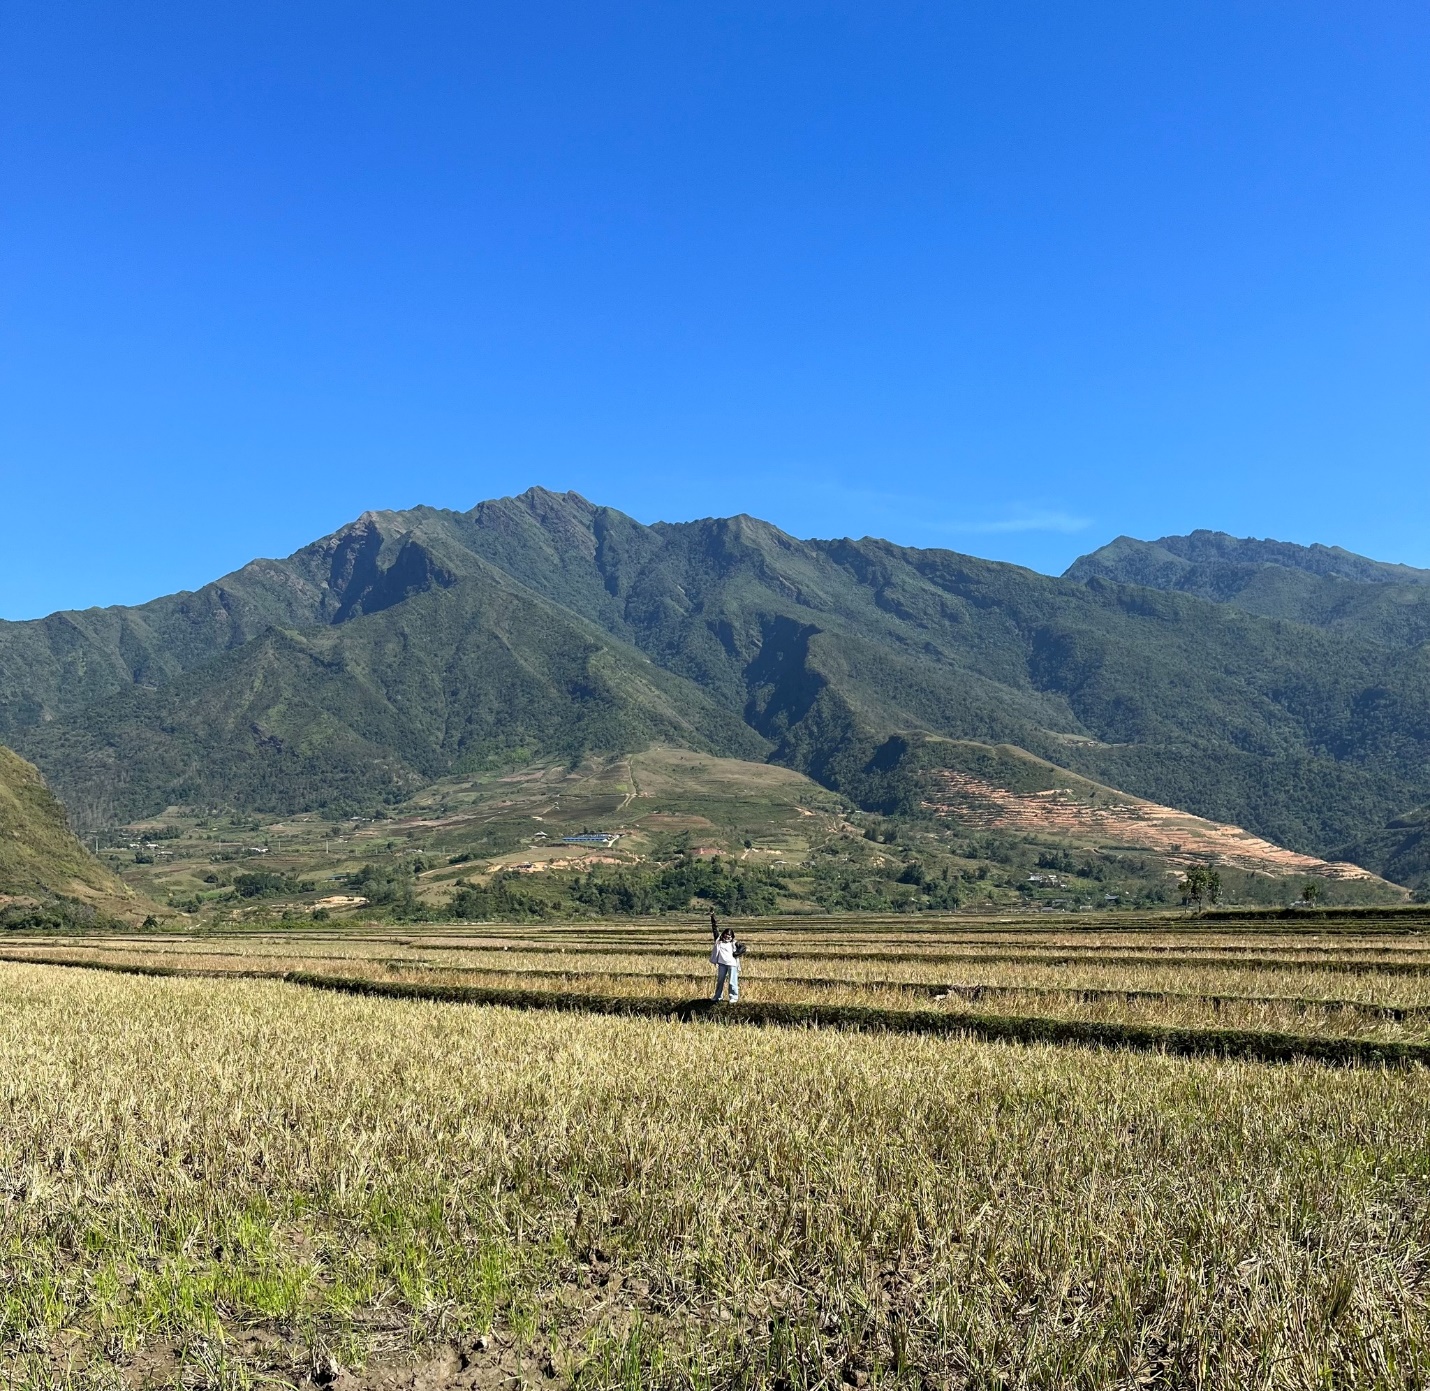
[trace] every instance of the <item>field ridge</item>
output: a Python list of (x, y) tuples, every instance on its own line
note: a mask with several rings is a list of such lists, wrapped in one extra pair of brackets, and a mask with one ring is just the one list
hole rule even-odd
[(70, 960), (65, 958), (0, 953), (1, 962), (173, 979), (229, 979), (266, 980), (350, 994), (390, 999), (663, 1018), (687, 1022), (815, 1028), (968, 1037), (986, 1041), (1077, 1045), (1155, 1051), (1181, 1056), (1216, 1056), (1266, 1062), (1314, 1061), (1343, 1065), (1430, 1065), (1430, 1044), (1350, 1038), (1325, 1038), (1266, 1031), (1194, 1028), (944, 1011), (883, 1009), (858, 1006), (786, 1003), (717, 1003), (707, 998), (626, 996), (375, 980), (298, 971), (222, 972), (171, 966)]

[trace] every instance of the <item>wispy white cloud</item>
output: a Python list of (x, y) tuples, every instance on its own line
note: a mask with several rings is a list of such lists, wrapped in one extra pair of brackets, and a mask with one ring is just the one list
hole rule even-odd
[(1053, 510), (1036, 510), (1006, 518), (950, 524), (942, 528), (952, 533), (997, 534), (1031, 532), (1045, 532), (1072, 534), (1084, 530), (1091, 525), (1093, 519)]
[[(801, 484), (801, 497), (806, 505), (804, 518), (782, 520), (778, 524), (792, 527), (798, 535), (876, 534), (908, 544), (936, 544), (939, 536), (1006, 535), (1039, 533), (1073, 535), (1095, 525), (1096, 519), (1049, 507), (1040, 507), (1017, 501), (1005, 502), (1009, 514), (999, 517), (953, 520), (950, 505), (931, 506), (927, 495), (908, 492), (895, 487), (849, 485), (835, 478), (818, 478)], [(755, 504), (746, 510), (762, 516)]]

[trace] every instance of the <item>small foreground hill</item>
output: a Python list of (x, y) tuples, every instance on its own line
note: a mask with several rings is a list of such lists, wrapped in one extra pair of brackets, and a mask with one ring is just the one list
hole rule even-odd
[(96, 916), (133, 916), (145, 906), (129, 887), (87, 851), (68, 827), (63, 806), (47, 788), (37, 769), (4, 746), (0, 746), (0, 913), (12, 919), (27, 909), (62, 908), (57, 920), (73, 917), (91, 920)]

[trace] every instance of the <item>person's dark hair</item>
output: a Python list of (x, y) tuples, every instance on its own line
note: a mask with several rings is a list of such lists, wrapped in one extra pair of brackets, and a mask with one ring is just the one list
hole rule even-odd
[(726, 927), (721, 932), (721, 940), (733, 939), (735, 936), (734, 928)]

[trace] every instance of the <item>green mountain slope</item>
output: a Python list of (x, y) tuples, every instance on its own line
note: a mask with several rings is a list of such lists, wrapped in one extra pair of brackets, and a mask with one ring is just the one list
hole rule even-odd
[(406, 602), (335, 625), (272, 629), (153, 690), (131, 685), (87, 707), (79, 721), (53, 720), (26, 732), (25, 744), (83, 823), (109, 824), (178, 804), (252, 807), (274, 810), (313, 806), (348, 808), (404, 796), (443, 774), (532, 758), (641, 747), (656, 739), (759, 758), (767, 747), (748, 727), (693, 686), (661, 670), (581, 620), (488, 575), (477, 573), (449, 589), (416, 594)]
[[(370, 515), (282, 561), (258, 561), (202, 590), (131, 609), (95, 610), (0, 626), (0, 734), (37, 761), (82, 824), (99, 825), (184, 802), (280, 811), (397, 798), (443, 774), (527, 759), (631, 751), (656, 741), (784, 763), (872, 808), (916, 805), (920, 770), (938, 766), (940, 738), (1012, 745), (1123, 791), (1251, 831), (1308, 854), (1324, 854), (1383, 826), (1401, 808), (1430, 800), (1430, 650), (1170, 592), (1101, 579), (1049, 578), (1014, 566), (872, 540), (801, 541), (749, 516), (649, 526), (576, 496), (535, 490), (458, 513), (427, 509)], [(1375, 592), (1430, 587), (1305, 576)]]
[(1338, 548), (1236, 538), (1220, 533), (1202, 531), (1146, 542), (1123, 536), (1074, 562), (1064, 577), (1084, 581), (1100, 579), (1190, 594), (1266, 616), (1308, 624), (1392, 646), (1412, 646), (1430, 640), (1430, 571), (1375, 561)]
[(1161, 588), (1187, 589), (1194, 575), (1205, 581), (1220, 566), (1250, 570), (1272, 568), (1358, 583), (1430, 585), (1430, 570), (1378, 561), (1339, 548), (1316, 544), (1309, 546), (1271, 540), (1233, 537), (1225, 533), (1199, 530), (1184, 536), (1168, 536), (1149, 543), (1123, 536), (1074, 563), (1067, 573), (1070, 578), (1085, 579), (1097, 576)]
[(471, 563), (471, 554), (447, 543), (443, 519), (457, 515), (429, 513), (420, 509), (412, 513), (371, 513), (283, 561), (259, 560), (195, 592), (165, 596), (141, 606), (62, 612), (34, 622), (0, 623), (0, 735), (85, 709), (95, 700), (131, 686), (151, 689), (261, 636), (271, 628), (298, 628), (336, 623), (393, 606), (411, 595), (451, 583), (455, 576), (444, 567), (444, 552)]
[(8, 749), (0, 746), (0, 907), (12, 918), (21, 903), (45, 905), (59, 898), (72, 900), (107, 913), (132, 909), (137, 900), (130, 889), (86, 851), (68, 827), (64, 809), (43, 783), (38, 770)]
[(1393, 881), (1418, 890), (1423, 894), (1430, 893), (1430, 806), (1424, 806), (1393, 819), (1383, 828), (1341, 849), (1337, 856), (1364, 866)]

